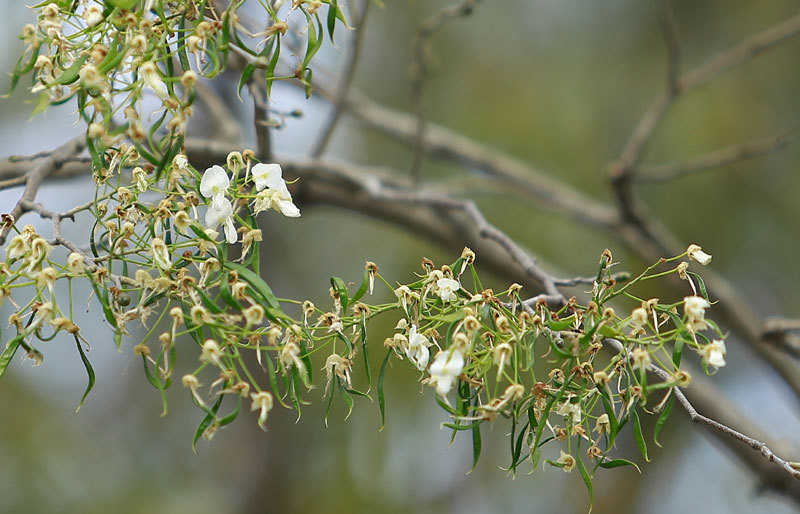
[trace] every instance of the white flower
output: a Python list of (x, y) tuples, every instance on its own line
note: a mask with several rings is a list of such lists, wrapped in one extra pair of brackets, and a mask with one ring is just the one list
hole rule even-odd
[(257, 196), (254, 202), (254, 213), (256, 214), (271, 209), (281, 212), (284, 216), (291, 217), (299, 217), (301, 214), (299, 209), (293, 204), (291, 195), (288, 190), (276, 189), (271, 188), (260, 192)]
[(133, 180), (136, 184), (141, 193), (146, 191), (148, 187), (146, 174), (142, 168), (137, 166), (132, 171), (132, 176)]
[(266, 188), (288, 191), (285, 181), (282, 178), (282, 170), (280, 164), (269, 164), (259, 163), (254, 165), (251, 172), (254, 180), (257, 191), (261, 191)]
[(632, 359), (633, 369), (640, 369), (646, 371), (651, 364), (652, 361), (649, 352), (641, 348), (635, 348), (632, 352), (631, 361)]
[(139, 71), (143, 79), (146, 86), (152, 90), (153, 90), (156, 95), (163, 99), (168, 98), (169, 94), (168, 88), (162, 79), (157, 67), (156, 64), (151, 61), (147, 61), (140, 66)]
[(595, 430), (600, 436), (604, 433), (610, 433), (610, 420), (608, 414), (604, 413), (597, 418), (596, 423)]
[(89, 6), (84, 10), (83, 16), (89, 28), (103, 21), (104, 17), (101, 7), (93, 4)]
[(220, 358), (222, 357), (223, 353), (216, 341), (212, 339), (208, 339), (203, 343), (201, 354), (199, 358), (200, 362), (209, 363), (222, 368), (222, 364)]
[(571, 455), (566, 453), (562, 450), (559, 458), (556, 462), (561, 465), (562, 470), (567, 473), (571, 472), (575, 465), (575, 458)]
[(169, 270), (172, 266), (170, 252), (162, 238), (155, 237), (151, 242), (151, 252), (153, 256), (153, 259), (157, 267), (163, 270)]
[(687, 317), (688, 324), (690, 329), (695, 332), (706, 329), (708, 325), (704, 319), (705, 309), (710, 308), (710, 303), (702, 297), (696, 296), (688, 296), (684, 298), (684, 311)]
[(640, 307), (633, 310), (631, 316), (630, 322), (631, 326), (636, 328), (640, 328), (644, 327), (647, 323), (648, 320), (647, 311), (643, 308)]
[(287, 368), (288, 368), (294, 365), (300, 373), (304, 373), (305, 369), (304, 365), (300, 357), (300, 353), (301, 351), (299, 347), (296, 343), (290, 341), (284, 345), (284, 347), (280, 350), (279, 357), (281, 363)]
[(252, 404), (251, 407), (251, 411), (260, 410), (258, 421), (258, 425), (262, 430), (266, 430), (265, 425), (268, 413), (273, 408), (273, 397), (271, 393), (267, 391), (263, 391), (258, 393), (251, 393)]
[(719, 367), (725, 366), (726, 346), (724, 340), (715, 340), (701, 349), (701, 354), (705, 363), (712, 366)]
[(408, 346), (406, 353), (408, 357), (420, 371), (424, 370), (427, 366), (429, 359), (429, 352), (428, 347), (430, 344), (427, 337), (420, 333), (418, 333), (416, 325), (412, 325), (409, 333)]
[(451, 302), (457, 300), (456, 290), (457, 292), (461, 287), (458, 281), (448, 278), (441, 278), (436, 281), (436, 285), (438, 289), (438, 293), (443, 302)]
[(464, 366), (464, 357), (462, 353), (458, 348), (451, 351), (442, 351), (438, 353), (430, 367), (431, 383), (435, 384), (437, 393), (442, 396), (446, 396), (450, 391), (454, 383), (460, 374)]
[(224, 169), (218, 165), (214, 165), (205, 171), (201, 180), (200, 191), (204, 197), (212, 199), (212, 204), (218, 204), (225, 198), (225, 194), (230, 185), (230, 181)]
[(709, 254), (703, 252), (701, 247), (695, 244), (693, 244), (688, 247), (687, 252), (688, 258), (691, 260), (696, 260), (699, 264), (704, 265), (708, 265), (711, 261), (713, 257)]
[(572, 425), (576, 425), (580, 424), (582, 416), (581, 408), (579, 403), (572, 403), (569, 399), (561, 405), (557, 411), (557, 414), (564, 416), (567, 418), (571, 419)]
[(207, 227), (214, 230), (218, 225), (223, 224), (226, 240), (230, 244), (236, 243), (238, 236), (233, 220), (233, 211), (231, 202), (226, 198), (222, 197), (218, 202), (213, 202), (208, 208), (205, 219)]
[(68, 256), (67, 263), (67, 267), (72, 274), (79, 275), (83, 273), (86, 268), (85, 263), (84, 256), (79, 253), (73, 252)]

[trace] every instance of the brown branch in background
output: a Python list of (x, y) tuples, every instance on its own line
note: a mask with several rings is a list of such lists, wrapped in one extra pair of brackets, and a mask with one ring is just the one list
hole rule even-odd
[[(709, 430), (709, 434), (719, 441), (725, 443), (726, 448), (733, 453), (756, 475), (762, 487), (790, 497), (796, 501), (800, 501), (800, 462), (788, 461), (776, 455), (766, 442), (767, 438), (760, 428), (747, 422), (735, 406), (712, 388), (707, 380), (694, 378), (685, 391), (678, 387), (671, 388), (678, 403), (692, 422), (706, 426)], [(675, 377), (660, 367), (650, 364), (647, 369), (665, 382), (673, 382)], [(624, 346), (619, 340), (607, 337), (604, 341), (618, 353), (626, 352)], [(701, 410), (710, 413), (711, 417), (699, 414), (695, 404), (702, 405)], [(749, 436), (734, 427), (743, 427)]]
[(776, 152), (784, 148), (795, 138), (800, 134), (800, 125), (797, 125), (782, 133), (723, 148), (706, 154), (695, 156), (679, 162), (648, 166), (643, 166), (640, 172), (635, 175), (634, 180), (640, 182), (662, 182), (703, 171), (710, 170), (745, 160)]
[(425, 122), (424, 101), (424, 81), (427, 70), (427, 65), (430, 37), (447, 22), (455, 18), (470, 15), (479, 0), (465, 0), (457, 4), (452, 5), (443, 9), (427, 20), (421, 25), (414, 39), (414, 59), (411, 69), (411, 79), (412, 103), (414, 114), (416, 118), (416, 132), (414, 140), (412, 163), (410, 169), (410, 175), (415, 183), (419, 183), (421, 169), (424, 157)]
[(372, 0), (364, 0), (360, 16), (356, 4), (355, 0), (348, 3), (351, 22), (355, 29), (351, 42), (351, 48), (344, 69), (343, 76), (337, 90), (336, 99), (333, 103), (333, 111), (330, 116), (311, 152), (311, 158), (318, 158), (325, 152), (343, 112), (343, 106), (351, 87), (360, 58), (366, 21)]
[(668, 54), (667, 69), (667, 84), (669, 89), (673, 91), (677, 90), (680, 64), (680, 53), (681, 45), (670, 0), (657, 0), (658, 19), (661, 30), (667, 49)]
[(251, 79), (249, 85), (249, 90), (254, 101), (254, 124), (257, 146), (257, 155), (260, 160), (266, 162), (270, 161), (272, 152), (269, 119), (269, 110), (268, 101), (266, 93), (266, 79), (260, 77)]
[(679, 79), (679, 91), (684, 93), (705, 83), (766, 50), (771, 48), (800, 33), (800, 14), (746, 39), (739, 44), (709, 60), (704, 64), (685, 74)]
[[(85, 146), (85, 136), (81, 135), (60, 146), (56, 149), (47, 157), (35, 165), (33, 169), (25, 176), (25, 188), (22, 195), (9, 214), (16, 222), (27, 210), (25, 206), (30, 202), (33, 202), (45, 178), (51, 174), (56, 172), (63, 164), (66, 159), (81, 152)], [(9, 233), (12, 228), (12, 224), (4, 224), (0, 230), (0, 245), (4, 244)]]
[[(747, 40), (729, 51), (688, 73), (679, 80), (679, 86), (676, 90), (669, 82), (664, 90), (643, 114), (625, 145), (619, 159), (610, 166), (609, 180), (617, 202), (621, 223), (617, 230), (625, 238), (628, 245), (648, 261), (652, 262), (661, 256), (677, 255), (686, 247), (640, 204), (633, 188), (632, 177), (636, 174), (645, 146), (678, 96), (706, 80), (712, 78), (796, 33), (800, 32), (800, 15)], [(781, 350), (782, 344), (775, 345), (765, 341), (762, 335), (763, 322), (760, 315), (726, 279), (713, 271), (704, 274), (709, 291), (721, 300), (719, 311), (722, 315), (722, 320), (750, 345), (783, 379), (800, 401), (800, 369), (796, 362), (785, 358), (785, 352)], [(668, 49), (672, 44), (671, 31), (667, 30), (663, 33)], [(666, 21), (662, 21), (662, 27), (670, 27)], [(674, 58), (670, 50), (668, 62)], [(659, 15), (663, 18), (664, 12), (659, 10)]]
[(195, 85), (197, 97), (201, 104), (207, 111), (209, 116), (210, 124), (215, 130), (215, 138), (233, 143), (237, 143), (242, 140), (242, 131), (235, 115), (216, 90), (202, 81), (198, 81)]

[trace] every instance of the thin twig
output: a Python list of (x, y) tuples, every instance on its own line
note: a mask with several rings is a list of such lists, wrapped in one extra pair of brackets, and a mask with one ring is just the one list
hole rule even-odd
[(730, 146), (701, 155), (695, 156), (679, 162), (648, 166), (643, 166), (640, 172), (635, 175), (634, 180), (641, 182), (661, 182), (670, 180), (703, 171), (710, 170), (748, 159), (757, 157), (781, 150), (800, 134), (800, 125), (796, 125), (785, 132), (739, 144)]
[(342, 79), (338, 87), (336, 99), (333, 103), (333, 111), (312, 150), (311, 157), (318, 158), (325, 152), (343, 112), (343, 107), (353, 81), (360, 58), (366, 21), (372, 0), (364, 0), (360, 16), (354, 0), (349, 3), (349, 12), (355, 31), (351, 40), (351, 45)]
[[(733, 440), (743, 443), (749, 448), (759, 453), (767, 462), (775, 465), (780, 472), (785, 473), (788, 477), (783, 476), (777, 478), (772, 471), (777, 468), (768, 469), (763, 466), (759, 466), (758, 475), (763, 485), (774, 489), (796, 499), (800, 499), (800, 484), (791, 481), (800, 479), (800, 463), (788, 461), (776, 455), (767, 443), (745, 434), (719, 421), (700, 414), (680, 388), (674, 386), (673, 391), (678, 402), (692, 422), (702, 424), (725, 436), (728, 441)], [(674, 381), (675, 377), (665, 370), (651, 363), (647, 369), (664, 381)], [(752, 457), (743, 451), (741, 445), (725, 444), (755, 470), (752, 465)], [(619, 353), (625, 353), (625, 347), (620, 341), (612, 338), (607, 338), (603, 340)], [(697, 388), (697, 384), (693, 382), (689, 390)], [(630, 359), (631, 355), (626, 355), (626, 359)], [(717, 399), (722, 404), (722, 398)], [(790, 482), (784, 479), (790, 477)]]
[(414, 39), (414, 59), (411, 70), (412, 79), (411, 83), (413, 111), (416, 118), (416, 133), (413, 146), (413, 155), (410, 170), (410, 175), (415, 183), (419, 183), (421, 169), (424, 157), (425, 122), (424, 101), (424, 81), (427, 71), (428, 43), (431, 36), (446, 23), (455, 18), (470, 15), (479, 0), (463, 0), (462, 2), (446, 7), (422, 23)]

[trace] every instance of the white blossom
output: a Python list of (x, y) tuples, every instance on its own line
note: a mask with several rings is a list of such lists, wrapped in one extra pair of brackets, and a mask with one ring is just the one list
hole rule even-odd
[(172, 266), (170, 252), (163, 239), (156, 237), (151, 242), (151, 252), (153, 256), (153, 259), (157, 267), (163, 270), (169, 270)]
[(436, 285), (438, 289), (438, 293), (443, 302), (449, 302), (456, 301), (457, 297), (456, 293), (461, 287), (458, 281), (448, 278), (441, 278), (436, 281)]
[(266, 188), (288, 191), (286, 184), (282, 177), (282, 170), (280, 164), (269, 164), (259, 163), (254, 165), (251, 171), (257, 191), (261, 191)]
[(139, 71), (146, 86), (152, 90), (153, 90), (156, 95), (163, 99), (169, 98), (169, 92), (166, 85), (162, 79), (157, 67), (156, 64), (151, 61), (147, 61), (140, 66)]
[(449, 351), (442, 351), (438, 353), (430, 367), (431, 381), (435, 386), (438, 394), (445, 397), (450, 391), (454, 383), (460, 374), (464, 366), (464, 355), (459, 349), (455, 348)]
[(693, 244), (688, 247), (687, 252), (688, 258), (691, 260), (696, 260), (700, 264), (705, 266), (709, 264), (712, 259), (712, 255), (708, 254), (703, 251), (701, 247), (695, 244)]
[(417, 331), (416, 325), (412, 325), (409, 333), (408, 346), (406, 352), (408, 357), (420, 371), (424, 370), (427, 366), (429, 359), (429, 352), (428, 347), (431, 344), (427, 337)]
[(288, 190), (274, 189), (270, 188), (262, 191), (258, 194), (254, 202), (254, 213), (256, 214), (271, 209), (281, 212), (284, 216), (291, 217), (298, 217), (301, 215), (300, 211), (294, 203)]
[(263, 391), (258, 393), (251, 393), (252, 404), (251, 407), (251, 411), (259, 410), (258, 426), (263, 430), (266, 430), (265, 424), (267, 420), (268, 412), (273, 408), (273, 397), (271, 393), (267, 391)]
[(214, 230), (220, 224), (224, 225), (224, 229), (226, 240), (229, 244), (233, 244), (237, 242), (238, 237), (233, 218), (233, 211), (231, 202), (226, 198), (222, 197), (218, 202), (213, 202), (208, 208), (205, 219), (207, 228)]
[(696, 296), (688, 296), (684, 298), (684, 310), (690, 329), (695, 332), (706, 329), (708, 327), (708, 323), (704, 320), (705, 310), (710, 307), (710, 303), (702, 297)]
[(212, 205), (221, 203), (225, 198), (225, 194), (230, 185), (230, 181), (224, 169), (218, 165), (206, 169), (201, 180), (200, 191), (204, 197), (212, 199)]
[(701, 349), (703, 360), (706, 364), (717, 367), (721, 367), (725, 366), (726, 346), (724, 340), (715, 340)]

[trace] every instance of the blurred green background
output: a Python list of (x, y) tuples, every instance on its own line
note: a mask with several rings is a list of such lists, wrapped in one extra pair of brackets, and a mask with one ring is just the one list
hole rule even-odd
[[(318, 400), (298, 420), (292, 410), (273, 410), (267, 434), (260, 431), (249, 413), (191, 453), (191, 436), (201, 417), (180, 387), (170, 391), (170, 414), (162, 419), (159, 394), (147, 385), (130, 339), (118, 353), (92, 302), (85, 318), (98, 383), (79, 414), (74, 412), (87, 380), (73, 344), (59, 339), (44, 345), (45, 363), (35, 368), (16, 360), (0, 384), (0, 512), (167, 513), (258, 512), (586, 512), (588, 499), (578, 474), (546, 469), (511, 479), (499, 467), (508, 464), (506, 426), (498, 424), (484, 432), (484, 456), (471, 474), (471, 441), (459, 438), (448, 448), (449, 434), (438, 427), (447, 418), (409, 370), (399, 365), (388, 371), (388, 421), (382, 432), (377, 405), (362, 400), (346, 422), (340, 407), (325, 428)], [(472, 17), (451, 22), (432, 39), (432, 67), (426, 90), (427, 118), (532, 163), (598, 198), (611, 199), (605, 182), (608, 163), (618, 155), (635, 122), (664, 84), (666, 55), (653, 2), (636, 0), (574, 1), (552, 0), (482, 1)], [(774, 154), (640, 190), (651, 208), (684, 242), (697, 242), (714, 255), (713, 267), (730, 278), (763, 314), (796, 317), (800, 306), (798, 201), (798, 144)], [(264, 276), (280, 296), (312, 300), (324, 306), (331, 274), (358, 281), (366, 259), (375, 261), (389, 280), (407, 280), (424, 255), (440, 263), (457, 257), (398, 228), (350, 212), (309, 207), (298, 221), (272, 216), (264, 217)], [(651, 143), (644, 162), (666, 162), (786, 130), (798, 122), (799, 36), (738, 67), (678, 101)], [(676, 414), (641, 476), (627, 468), (598, 475), (594, 513), (673, 512), (681, 508), (701, 512), (795, 512), (778, 498), (759, 495), (749, 473)], [(489, 219), (565, 275), (592, 274), (602, 248), (610, 247), (628, 271), (645, 266), (607, 236), (511, 197), (474, 191)], [(414, 28), (449, 2), (390, 0), (370, 14), (356, 85), (377, 101), (410, 110), (409, 69)], [(747, 37), (798, 13), (795, 1), (673, 1), (684, 52), (684, 71)], [(792, 397), (734, 338), (728, 342), (729, 364), (713, 379), (740, 407), (780, 440), (798, 442), (800, 424)], [(24, 154), (52, 148), (81, 131), (69, 105), (28, 121), (31, 97), (20, 91), (0, 103), (0, 154)], [(407, 170), (412, 156), (407, 148), (346, 118), (332, 142), (332, 156)], [(305, 117), (274, 133), (276, 154), (305, 156), (330, 108), (320, 100), (305, 101), (295, 88), (277, 86), (273, 92), (276, 109), (303, 109)], [(5, 0), (0, 27), (0, 70), (11, 70), (21, 46), (15, 38), (23, 24), (35, 21), (22, 2)], [(89, 197), (92, 185), (90, 179), (44, 186), (38, 198), (53, 209), (67, 208)], [(448, 164), (427, 160), (423, 177), (440, 178), (467, 173)], [(326, 47), (317, 63), (334, 72), (342, 65), (342, 53)], [(633, 440), (619, 440), (619, 455), (639, 461)], [(0, 192), (0, 211), (9, 210), (20, 190)], [(67, 225), (67, 234), (80, 239), (83, 227)], [(77, 290), (76, 305), (86, 305), (88, 290)], [(246, 121), (251, 104), (235, 106)], [(213, 126), (199, 126), (195, 133), (213, 135)], [(225, 92), (237, 104), (233, 83)], [(388, 320), (377, 330), (391, 331)]]

